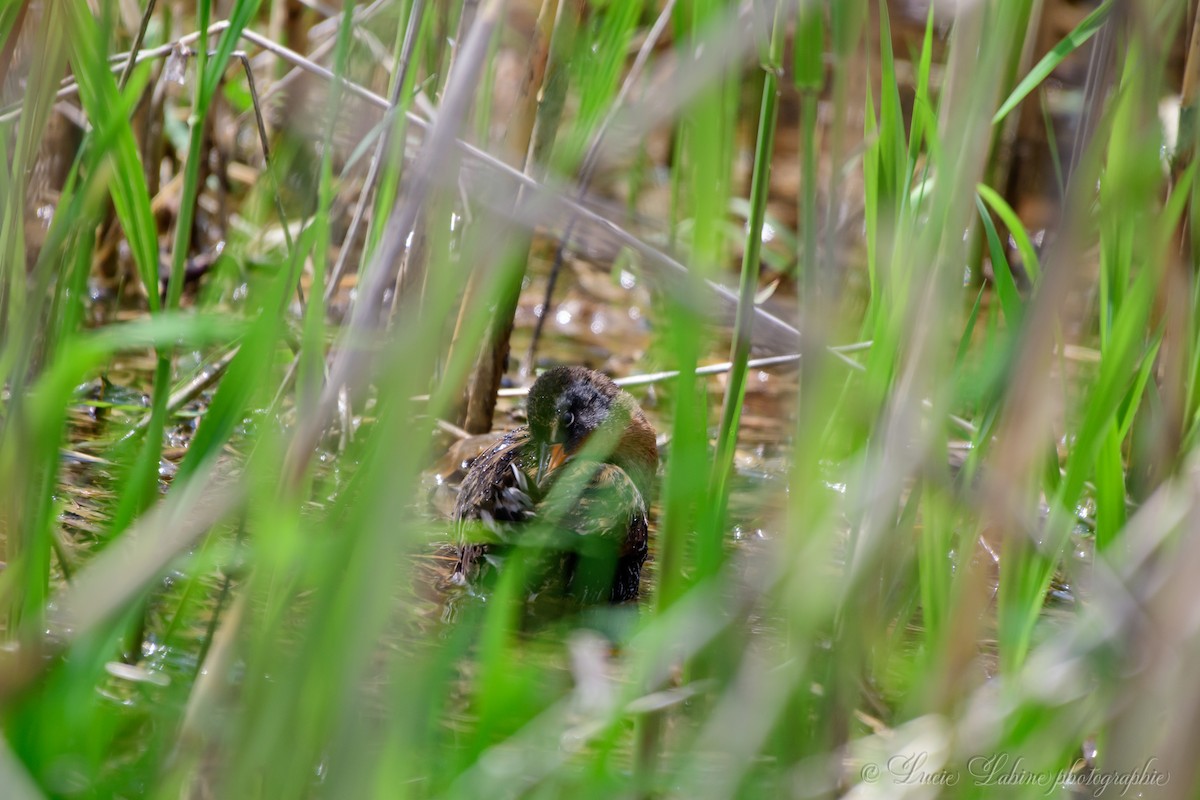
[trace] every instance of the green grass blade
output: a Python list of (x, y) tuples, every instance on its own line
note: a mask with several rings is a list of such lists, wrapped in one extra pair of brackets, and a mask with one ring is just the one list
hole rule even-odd
[(1090, 14), (1057, 45), (1038, 62), (1001, 105), (991, 120), (993, 124), (998, 124), (1030, 93), (1056, 69), (1067, 57), (1090, 39), (1106, 21), (1113, 5), (1112, 0), (1107, 0)]
[(101, 151), (108, 153), (113, 174), (110, 189), (116, 211), (128, 241), (152, 311), (158, 311), (159, 299), (157, 227), (151, 209), (145, 174), (129, 122), (140, 88), (136, 83), (122, 96), (99, 46), (100, 30), (93, 17), (78, 5), (66, 4), (71, 10), (70, 22), (74, 46), (72, 61), (79, 82), (81, 99), (99, 138), (107, 140), (111, 136), (111, 147)]
[(983, 184), (979, 184), (976, 188), (977, 192), (1002, 221), (1013, 237), (1031, 282), (1036, 286), (1040, 279), (1040, 267), (1038, 257), (1025, 227), (1017, 214), (998, 192)]
[(985, 229), (997, 291), (1005, 317), (1011, 327), (1018, 327), (1022, 318), (1022, 301), (1001, 243), (989, 212), (978, 195), (976, 199), (981, 221)]

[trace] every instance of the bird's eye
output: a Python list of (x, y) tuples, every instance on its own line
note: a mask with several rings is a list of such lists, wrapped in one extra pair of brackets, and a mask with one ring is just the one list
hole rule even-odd
[(564, 428), (568, 428), (573, 425), (575, 420), (575, 416), (572, 412), (568, 411), (563, 414), (562, 419), (562, 425)]

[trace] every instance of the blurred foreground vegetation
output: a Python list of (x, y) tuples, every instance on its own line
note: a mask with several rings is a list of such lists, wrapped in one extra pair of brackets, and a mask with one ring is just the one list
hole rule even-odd
[[(0, 486), (0, 620), (0, 782), (5, 797), (828, 796), (1194, 796), (1198, 788), (1200, 609), (1200, 303), (1195, 232), (1196, 5), (1176, 0), (736, 3), (713, 0), (377, 0), (371, 4), (11, 0), (0, 4)], [(453, 485), (491, 430), (520, 422), (519, 389), (553, 363), (584, 363), (625, 379), (658, 426), (662, 459), (651, 563), (640, 603), (529, 626), (512, 580), (469, 603), (443, 596)]]

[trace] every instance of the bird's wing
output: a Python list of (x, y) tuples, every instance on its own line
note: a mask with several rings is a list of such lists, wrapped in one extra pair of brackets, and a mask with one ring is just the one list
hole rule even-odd
[(557, 569), (553, 571), (549, 584), (561, 583), (560, 590), (585, 603), (628, 600), (637, 597), (641, 564), (646, 559), (648, 530), (646, 501), (629, 475), (616, 465), (569, 461), (559, 472), (549, 493), (538, 507), (538, 527), (548, 534), (549, 547), (559, 553)]
[(533, 515), (536, 503), (534, 486), (528, 476), (528, 431), (522, 428), (512, 431), (474, 460), (460, 487), (454, 510), (455, 530), (459, 558), (451, 578), (453, 583), (468, 584), (476, 580), (486, 566), (498, 566), (504, 556), (504, 544), (512, 541), (521, 524)]
[(460, 486), (454, 509), (454, 519), (460, 522), (478, 520), (491, 527), (498, 523), (514, 523), (526, 521), (532, 513), (535, 503), (534, 488), (528, 476), (527, 454), (528, 432), (524, 429), (518, 429), (511, 432), (476, 458)]
[(628, 474), (617, 465), (580, 462), (568, 462), (556, 477), (553, 486), (539, 507), (538, 516), (556, 529), (590, 539), (603, 539), (608, 552), (613, 552), (613, 544), (617, 545), (616, 554), (624, 555), (628, 548), (626, 540), (635, 520), (645, 518), (647, 510), (644, 498)]

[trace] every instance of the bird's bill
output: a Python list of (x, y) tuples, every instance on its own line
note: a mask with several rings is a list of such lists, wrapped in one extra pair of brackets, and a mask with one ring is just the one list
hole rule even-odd
[(539, 446), (536, 484), (541, 485), (544, 478), (564, 463), (567, 459), (566, 449), (560, 443), (544, 443)]

